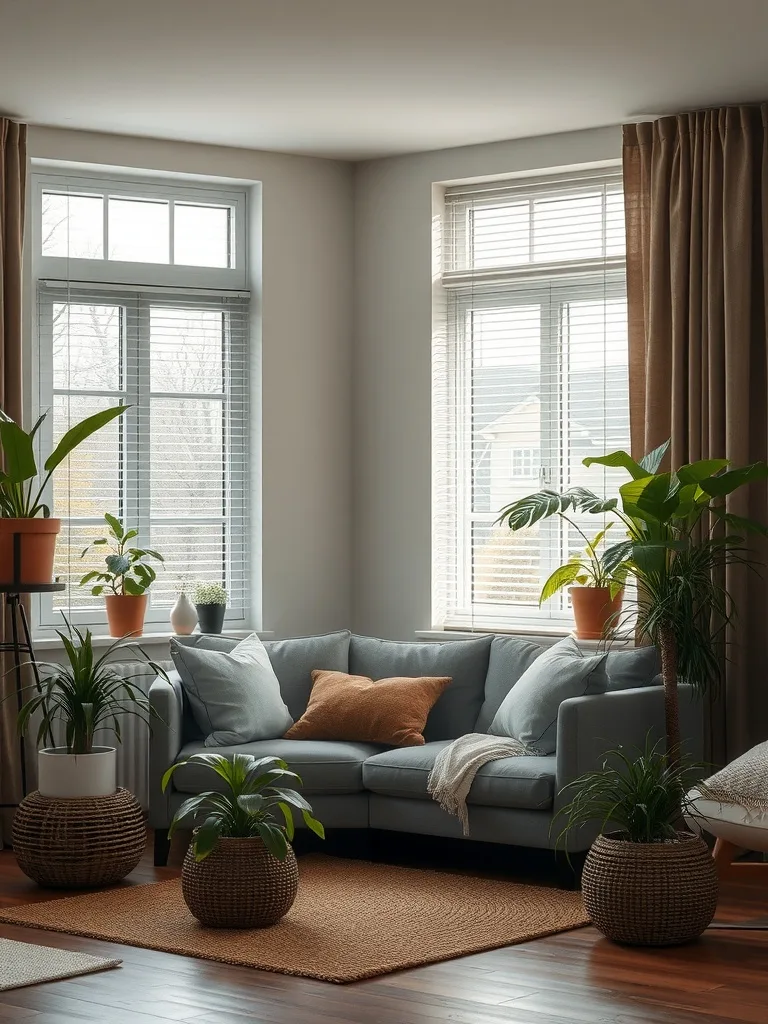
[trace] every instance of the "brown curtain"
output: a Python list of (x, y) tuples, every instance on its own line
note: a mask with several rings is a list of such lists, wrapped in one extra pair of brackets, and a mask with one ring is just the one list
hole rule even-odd
[[(22, 250), (25, 204), (26, 168), (26, 126), (0, 117), (0, 407), (19, 423), (22, 418)], [(15, 724), (16, 714), (15, 685), (11, 655), (0, 655), (0, 698), (11, 697), (0, 704), (0, 803), (17, 803), (21, 796), (21, 770)], [(12, 811), (3, 811), (0, 817), (0, 846), (9, 842)], [(5, 641), (9, 634), (9, 622), (0, 619), (0, 641)]]
[[(768, 382), (766, 333), (768, 292), (768, 103), (703, 111), (624, 127), (623, 159), (627, 234), (627, 281), (629, 316), (630, 409), (633, 456), (638, 457), (670, 437), (673, 464), (723, 455), (740, 464), (768, 458)], [(729, 568), (726, 583), (739, 614), (728, 632), (723, 692), (705, 699), (709, 759), (721, 764), (768, 737), (768, 580), (741, 568)], [(730, 510), (768, 523), (767, 488), (753, 485), (732, 498)], [(753, 544), (755, 561), (768, 561), (765, 545)]]

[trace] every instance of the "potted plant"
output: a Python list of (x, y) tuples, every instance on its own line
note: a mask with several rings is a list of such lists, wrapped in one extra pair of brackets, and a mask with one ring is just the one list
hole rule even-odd
[(576, 523), (561, 512), (561, 516), (585, 541), (583, 552), (575, 554), (565, 563), (554, 571), (544, 584), (540, 597), (540, 605), (568, 585), (578, 639), (600, 640), (617, 625), (621, 612), (627, 568), (624, 563), (606, 565), (603, 553), (598, 550), (612, 524), (610, 523), (590, 541)]
[(136, 529), (126, 529), (116, 517), (108, 513), (104, 516), (108, 529), (108, 535), (95, 540), (82, 551), (81, 559), (94, 547), (108, 547), (110, 553), (105, 556), (106, 570), (93, 570), (85, 574), (79, 581), (80, 586), (91, 584), (91, 593), (96, 596), (101, 595), (106, 589), (105, 601), (110, 634), (114, 637), (137, 636), (142, 634), (147, 602), (147, 590), (156, 578), (156, 571), (145, 562), (148, 557), (164, 562), (163, 556), (155, 550), (130, 546), (130, 542), (139, 535)]
[(218, 634), (222, 632), (227, 602), (227, 593), (224, 587), (217, 583), (207, 583), (201, 582), (196, 585), (194, 593), (194, 600), (199, 622), (200, 633)]
[(310, 805), (295, 789), (301, 780), (282, 759), (275, 757), (256, 758), (249, 754), (237, 753), (230, 758), (214, 753), (199, 753), (172, 765), (163, 777), (162, 786), (164, 793), (175, 772), (187, 764), (199, 764), (216, 773), (224, 785), (223, 792), (206, 792), (187, 799), (179, 808), (170, 826), (169, 837), (185, 819), (205, 813), (205, 820), (194, 832), (182, 869), (182, 891), (189, 910), (202, 924), (213, 927), (252, 928), (272, 925), (287, 913), (295, 900), (298, 884), (298, 873), (295, 855), (290, 843), (294, 834), (293, 807), (300, 812), (307, 827), (324, 839), (323, 825), (313, 817)]
[(46, 413), (38, 419), (30, 432), (26, 432), (0, 409), (0, 445), (2, 449), (4, 469), (0, 474), (0, 584), (19, 582), (31, 585), (49, 584), (52, 580), (56, 540), (61, 527), (61, 520), (51, 517), (49, 507), (43, 501), (44, 494), (54, 471), (76, 447), (107, 423), (126, 412), (129, 406), (119, 406), (100, 411), (86, 418), (65, 433), (44, 463), (44, 473), (39, 476), (34, 448), (36, 435), (45, 419)]
[(644, 750), (632, 758), (621, 748), (609, 751), (600, 770), (586, 774), (564, 788), (576, 791), (572, 800), (559, 813), (565, 817), (561, 840), (572, 830), (600, 822), (601, 832), (588, 853), (582, 875), (582, 893), (585, 907), (593, 923), (612, 941), (634, 945), (656, 946), (680, 944), (697, 938), (711, 922), (717, 905), (718, 887), (715, 862), (701, 837), (680, 830), (681, 808), (690, 814), (686, 795), (691, 784), (704, 773), (684, 757), (671, 761), (666, 756), (660, 743), (653, 745), (649, 737)]
[[(121, 739), (120, 718), (124, 715), (135, 715), (149, 722), (152, 712), (147, 696), (133, 684), (130, 677), (118, 673), (109, 663), (117, 652), (130, 652), (163, 678), (167, 678), (165, 671), (148, 657), (141, 647), (124, 639), (118, 640), (97, 657), (91, 632), (79, 630), (65, 618), (66, 631), (56, 631), (63, 645), (66, 658), (64, 664), (40, 663), (45, 675), (41, 685), (23, 705), (18, 716), (18, 729), (23, 735), (28, 731), (33, 721), (37, 722), (37, 746), (47, 740), (52, 744), (38, 752), (38, 790), (44, 796), (68, 798), (106, 796), (116, 792), (116, 747), (94, 745), (94, 734), (98, 728), (111, 727), (118, 743)], [(54, 727), (61, 722), (64, 728), (64, 746), (53, 746)]]
[(728, 511), (724, 499), (742, 486), (768, 478), (768, 464), (761, 462), (734, 469), (727, 459), (707, 459), (680, 466), (676, 471), (659, 472), (670, 443), (666, 442), (637, 462), (623, 451), (583, 460), (586, 467), (594, 464), (627, 470), (630, 479), (619, 488), (619, 497), (605, 499), (580, 486), (561, 493), (545, 490), (523, 498), (504, 509), (500, 517), (514, 530), (528, 527), (549, 516), (570, 510), (615, 516), (626, 527), (626, 537), (602, 552), (602, 566), (609, 572), (621, 566), (636, 581), (638, 593), (636, 631), (639, 638), (659, 646), (665, 695), (665, 716), (668, 758), (674, 759), (681, 750), (677, 685), (679, 679), (702, 691), (720, 684), (723, 636), (735, 610), (723, 582), (727, 565), (746, 562), (743, 546), (747, 533), (756, 532), (768, 537), (766, 526)]

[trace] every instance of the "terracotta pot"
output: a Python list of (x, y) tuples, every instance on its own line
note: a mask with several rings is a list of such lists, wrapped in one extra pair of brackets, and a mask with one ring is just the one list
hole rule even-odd
[(289, 911), (296, 897), (299, 879), (296, 857), (289, 844), (285, 861), (278, 861), (266, 848), (260, 838), (222, 837), (208, 856), (200, 862), (196, 861), (190, 844), (182, 866), (182, 891), (185, 902), (195, 918), (207, 927), (238, 928), (258, 928), (272, 926)]
[[(50, 584), (52, 580), (55, 552), (56, 538), (61, 528), (61, 519), (47, 518), (0, 518), (0, 583), (5, 584), (16, 582), (27, 584)], [(19, 564), (15, 567), (14, 552), (14, 533), (19, 535), (18, 550)], [(15, 568), (19, 571), (14, 575)]]
[(616, 628), (623, 601), (623, 587), (612, 600), (609, 588), (585, 587), (569, 587), (576, 628), (576, 637), (580, 639), (599, 640)]
[(105, 599), (110, 636), (115, 637), (124, 637), (130, 635), (138, 636), (142, 635), (147, 602), (147, 594), (142, 595), (107, 595)]
[(611, 940), (624, 944), (648, 946), (676, 945), (694, 940), (706, 929), (714, 917), (718, 898), (718, 882), (714, 859), (702, 838), (679, 832), (676, 840), (654, 843), (633, 843), (614, 836), (602, 835), (595, 840), (586, 859), (582, 876), (582, 893), (585, 909), (598, 929)]

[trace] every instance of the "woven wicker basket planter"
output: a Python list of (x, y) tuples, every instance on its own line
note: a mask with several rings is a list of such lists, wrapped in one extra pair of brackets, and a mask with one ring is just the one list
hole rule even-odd
[(706, 929), (714, 916), (718, 897), (718, 884), (714, 861), (705, 843), (696, 836), (681, 833), (676, 841), (648, 844), (633, 843), (608, 836), (598, 836), (589, 851), (582, 874), (582, 891), (585, 907), (592, 921), (603, 934), (614, 941), (630, 945), (659, 946), (682, 944), (694, 940)]
[(205, 926), (227, 928), (258, 928), (273, 925), (285, 915), (294, 903), (298, 888), (298, 869), (295, 855), (290, 845), (285, 862), (278, 861), (266, 848), (260, 838), (219, 838), (215, 848), (204, 860), (196, 862), (190, 845), (184, 860), (182, 871), (182, 888), (184, 899), (192, 914)]
[(110, 796), (67, 799), (43, 796), (35, 791), (23, 800), (15, 815), (12, 831), (13, 849), (20, 867), (24, 873), (42, 886), (57, 888), (94, 888), (113, 884), (121, 880), (137, 866), (146, 847), (146, 826), (140, 805), (128, 790), (120, 788)]

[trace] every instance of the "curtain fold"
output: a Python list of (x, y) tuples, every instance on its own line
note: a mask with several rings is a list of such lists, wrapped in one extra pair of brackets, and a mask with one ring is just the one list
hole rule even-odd
[[(624, 127), (623, 166), (626, 210), (631, 438), (635, 458), (671, 437), (672, 464), (725, 455), (739, 465), (768, 457), (768, 103), (708, 110)], [(714, 763), (725, 763), (768, 735), (768, 581), (740, 567), (729, 567), (725, 581), (739, 614), (727, 634), (723, 690), (705, 698), (708, 756)], [(730, 511), (768, 523), (768, 488), (754, 484), (728, 499)], [(766, 544), (749, 540), (757, 562), (768, 562)]]
[[(26, 156), (27, 126), (0, 117), (0, 407), (19, 423), (22, 418), (22, 254), (24, 223), (27, 161)], [(13, 663), (12, 655), (0, 655), (0, 775), (0, 804), (15, 803), (21, 798), (21, 766), (16, 730), (15, 674), (9, 671)], [(13, 811), (0, 811), (0, 846), (10, 842), (10, 828)], [(6, 613), (0, 622), (0, 641), (6, 641), (11, 631)]]

